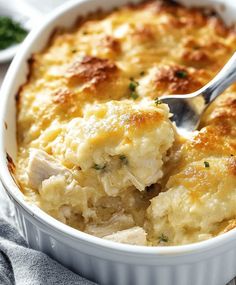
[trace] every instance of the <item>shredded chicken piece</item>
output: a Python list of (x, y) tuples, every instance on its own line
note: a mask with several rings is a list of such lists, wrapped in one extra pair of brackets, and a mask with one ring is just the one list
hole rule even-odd
[(27, 172), (28, 172), (28, 176), (29, 184), (32, 188), (37, 189), (41, 186), (43, 181), (54, 175), (70, 173), (70, 171), (59, 163), (57, 160), (53, 158), (45, 152), (41, 150), (37, 149), (31, 149), (30, 151), (29, 166)]
[(140, 227), (134, 227), (129, 229), (116, 232), (116, 233), (103, 237), (103, 238), (108, 240), (117, 242), (130, 244), (135, 245), (147, 245), (146, 234), (146, 232)]

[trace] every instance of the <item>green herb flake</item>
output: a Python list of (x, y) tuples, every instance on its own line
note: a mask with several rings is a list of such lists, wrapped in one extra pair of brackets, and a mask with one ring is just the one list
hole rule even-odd
[(129, 164), (128, 163), (128, 160), (126, 156), (124, 155), (120, 155), (119, 158), (121, 162), (125, 165)]
[(135, 100), (140, 96), (137, 94), (138, 93), (134, 91), (130, 93), (130, 97), (134, 99)]
[(209, 162), (208, 161), (204, 161), (204, 164), (205, 168), (209, 168), (210, 166)]
[(17, 22), (8, 17), (4, 16), (0, 16), (0, 50), (6, 49), (7, 48), (15, 44), (22, 42), (26, 36), (28, 32)]
[(139, 84), (137, 81), (136, 82), (132, 76), (130, 79), (129, 87), (128, 85), (130, 91), (131, 91), (129, 95), (131, 95), (129, 96), (135, 100), (139, 97), (139, 96), (136, 90), (136, 89)]
[(137, 86), (139, 85), (138, 82), (137, 82), (133, 80), (132, 79), (129, 85), (130, 92), (131, 91), (135, 91)]
[(175, 76), (179, 78), (183, 78), (182, 79), (187, 77), (188, 73), (186, 71), (182, 70), (179, 70), (175, 72)]
[(93, 168), (96, 170), (105, 170), (106, 166), (106, 164), (102, 165), (96, 164), (94, 164)]
[(169, 240), (169, 239), (166, 235), (162, 234), (160, 234), (162, 235), (158, 237), (160, 243), (161, 242), (168, 242)]
[(160, 100), (162, 99), (156, 98), (155, 97), (155, 101), (154, 99), (156, 105), (159, 105), (164, 103)]

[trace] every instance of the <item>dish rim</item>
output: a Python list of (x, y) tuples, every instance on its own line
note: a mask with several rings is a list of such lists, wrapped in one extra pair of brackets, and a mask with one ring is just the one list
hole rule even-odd
[[(10, 99), (13, 95), (11, 90), (11, 86), (16, 84), (17, 72), (21, 69), (20, 65), (26, 62), (32, 45), (37, 41), (41, 33), (47, 30), (49, 25), (54, 22), (59, 17), (67, 13), (73, 9), (77, 9), (85, 2), (91, 5), (90, 11), (93, 11), (93, 3), (98, 0), (73, 0), (66, 3), (51, 13), (45, 18), (44, 22), (37, 30), (35, 29), (28, 35), (10, 66), (1, 88), (2, 104), (0, 104), (0, 179), (5, 189), (12, 199), (34, 219), (36, 219), (41, 223), (59, 233), (68, 239), (79, 241), (107, 250), (111, 250), (117, 252), (135, 255), (150, 256), (164, 255), (173, 256), (187, 255), (209, 251), (213, 249), (232, 242), (236, 236), (236, 228), (231, 230), (228, 232), (201, 242), (183, 245), (167, 246), (156, 246), (152, 247), (124, 244), (111, 241), (88, 234), (71, 227), (55, 219), (45, 212), (36, 206), (31, 204), (24, 199), (24, 196), (20, 189), (16, 184), (8, 168), (7, 163), (5, 145), (5, 118), (8, 110), (7, 107)], [(78, 10), (78, 16), (80, 13)]]

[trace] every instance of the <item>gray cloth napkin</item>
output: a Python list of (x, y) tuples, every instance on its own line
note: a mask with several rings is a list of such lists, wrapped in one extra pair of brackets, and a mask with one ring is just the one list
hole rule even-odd
[(83, 278), (62, 266), (57, 262), (53, 260), (43, 253), (29, 248), (25, 239), (20, 234), (15, 225), (14, 218), (14, 211), (8, 197), (5, 194), (0, 185), (0, 261), (0, 285), (52, 285), (56, 284), (61, 285), (70, 285), (74, 284), (83, 285), (90, 285), (96, 284)]

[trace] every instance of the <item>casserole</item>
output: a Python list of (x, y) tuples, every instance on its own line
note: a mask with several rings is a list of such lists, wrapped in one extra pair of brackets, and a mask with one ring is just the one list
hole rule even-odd
[[(42, 250), (75, 271), (102, 284), (143, 284), (185, 284), (223, 284), (230, 280), (235, 274), (234, 248), (234, 230), (208, 241), (186, 246), (163, 248), (158, 248), (135, 247), (117, 244), (99, 239), (77, 231), (54, 220), (36, 207), (25, 202), (22, 195), (9, 174), (6, 161), (6, 151), (8, 155), (8, 166), (15, 167), (9, 157), (15, 158), (16, 151), (14, 117), (14, 97), (19, 87), (25, 80), (27, 72), (27, 61), (31, 53), (43, 48), (53, 28), (59, 25), (70, 26), (78, 14), (77, 8), (86, 13), (100, 7), (104, 9), (110, 8), (115, 4), (122, 5), (125, 1), (114, 2), (107, 5), (102, 1), (89, 1), (78, 3), (70, 3), (51, 15), (40, 30), (31, 34), (27, 40), (22, 50), (13, 62), (3, 86), (3, 95), (4, 101), (2, 112), (1, 168), (3, 183), (9, 195), (15, 202), (17, 215), (20, 226), (30, 245), (34, 248)], [(234, 7), (229, 8), (221, 10), (229, 17)], [(223, 6), (217, 6), (220, 10)]]

